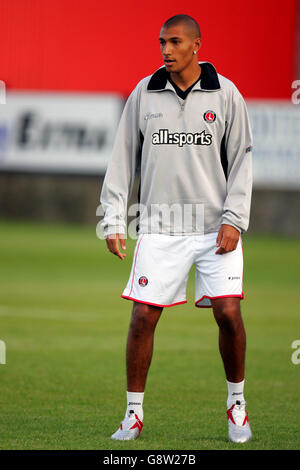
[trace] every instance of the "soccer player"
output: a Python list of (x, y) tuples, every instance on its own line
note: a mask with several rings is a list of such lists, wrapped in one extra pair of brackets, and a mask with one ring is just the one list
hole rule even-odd
[[(214, 316), (219, 327), (219, 347), (224, 366), (228, 386), (227, 413), (230, 440), (234, 442), (246, 442), (252, 437), (244, 399), (245, 331), (241, 315), (240, 300), (244, 298), (242, 287), (243, 277), (243, 258), (241, 234), (248, 229), (252, 184), (252, 135), (245, 103), (237, 88), (231, 81), (219, 74), (211, 63), (198, 61), (197, 54), (201, 46), (200, 30), (196, 21), (188, 15), (176, 15), (165, 22), (161, 29), (159, 39), (164, 65), (152, 75), (141, 80), (128, 98), (122, 115), (101, 193), (101, 201), (105, 214), (102, 222), (108, 250), (124, 260), (127, 203), (136, 174), (140, 174), (139, 208), (140, 213), (138, 235), (130, 277), (122, 297), (134, 301), (127, 345), (127, 409), (120, 427), (111, 437), (117, 440), (135, 439), (140, 435), (143, 425), (143, 401), (146, 379), (152, 356), (154, 331), (164, 307), (168, 307), (186, 302), (186, 287), (189, 271), (194, 263), (196, 271), (195, 287), (197, 307), (212, 307)], [(172, 217), (166, 215), (165, 207), (171, 207)], [(184, 219), (175, 212), (179, 208)]]

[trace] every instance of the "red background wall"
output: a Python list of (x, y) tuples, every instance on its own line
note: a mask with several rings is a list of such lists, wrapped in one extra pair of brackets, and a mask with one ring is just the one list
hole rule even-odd
[(191, 14), (199, 23), (203, 40), (203, 45), (198, 59), (211, 61), (220, 73), (234, 81), (245, 97), (260, 98), (289, 98), (291, 93), (291, 83), (295, 78), (296, 0), (243, 0), (212, 1), (191, 0), (187, 3), (177, 0), (153, 0), (145, 2), (135, 0), (107, 2), (96, 0), (0, 0), (0, 78), (6, 82), (8, 89), (29, 89), (83, 91), (118, 91), (127, 95), (141, 78), (150, 74), (162, 64), (158, 41), (160, 27), (167, 18), (177, 13)]

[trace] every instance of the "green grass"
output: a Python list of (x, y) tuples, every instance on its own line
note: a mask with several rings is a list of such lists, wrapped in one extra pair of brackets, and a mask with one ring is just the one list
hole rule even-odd
[[(1, 221), (0, 229), (0, 338), (5, 341), (7, 350), (7, 365), (0, 365), (0, 449), (236, 449), (242, 447), (228, 442), (225, 406), (227, 393), (224, 373), (218, 350), (218, 331), (210, 309), (195, 309), (192, 271), (188, 287), (188, 304), (165, 309), (156, 331), (155, 348), (144, 400), (145, 424), (141, 439), (130, 442), (117, 442), (110, 439), (111, 433), (115, 431), (125, 411), (125, 345), (132, 303), (119, 298), (129, 274), (134, 243), (128, 242), (128, 260), (122, 262), (106, 251), (105, 242), (97, 239), (93, 227), (71, 226), (55, 226)], [(244, 284), (245, 300), (241, 303), (247, 334), (246, 399), (254, 437), (243, 449), (300, 449), (299, 429), (300, 417), (300, 367), (291, 363), (291, 343), (300, 337), (300, 311), (298, 298), (300, 279), (300, 239), (245, 235), (243, 240), (245, 261)]]

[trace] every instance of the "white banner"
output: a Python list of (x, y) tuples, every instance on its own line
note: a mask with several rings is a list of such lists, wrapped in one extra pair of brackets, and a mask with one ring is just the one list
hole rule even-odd
[(119, 95), (80, 93), (68, 93), (6, 92), (6, 104), (0, 104), (0, 170), (47, 172), (58, 172), (100, 174), (105, 171), (112, 147), (124, 101)]
[(246, 101), (253, 130), (253, 159), (254, 187), (271, 188), (296, 189), (300, 189), (300, 104), (295, 104), (285, 101)]

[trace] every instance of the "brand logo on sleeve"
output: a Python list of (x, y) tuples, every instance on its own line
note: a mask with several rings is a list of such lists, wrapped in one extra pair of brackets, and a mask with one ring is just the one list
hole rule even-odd
[(199, 133), (187, 133), (183, 132), (179, 133), (172, 133), (167, 129), (159, 129), (158, 132), (152, 134), (152, 144), (155, 145), (169, 144), (178, 145), (179, 147), (183, 147), (183, 145), (211, 145), (212, 141), (212, 135), (203, 131)]

